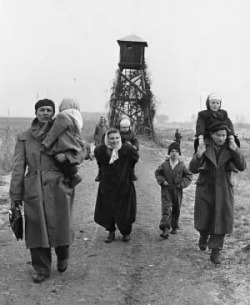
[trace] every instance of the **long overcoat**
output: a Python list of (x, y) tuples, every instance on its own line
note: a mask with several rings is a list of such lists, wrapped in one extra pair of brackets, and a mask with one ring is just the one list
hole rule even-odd
[(57, 168), (52, 157), (40, 152), (41, 142), (38, 136), (40, 129), (37, 119), (35, 118), (30, 129), (21, 133), (17, 136), (17, 140), (15, 148), (13, 168), (10, 189), (10, 196), (11, 200), (19, 200), (24, 201), (25, 233), (25, 239), (27, 248), (48, 247), (53, 247), (66, 245), (70, 245), (73, 240), (72, 217), (72, 210), (74, 198), (74, 189), (63, 183), (64, 177), (63, 173)]
[(200, 159), (198, 159), (195, 153), (189, 165), (189, 170), (195, 174), (200, 173), (196, 182), (195, 204), (194, 211), (194, 223), (195, 227), (198, 231), (202, 230), (206, 230), (214, 234), (227, 234), (232, 232), (233, 228), (234, 200), (234, 189), (232, 176), (233, 170), (243, 171), (246, 167), (246, 162), (244, 157), (239, 148), (234, 151), (224, 146), (222, 148), (217, 162), (217, 160), (214, 147), (213, 146), (211, 138), (207, 143), (206, 150)]
[(118, 152), (119, 157), (113, 164), (109, 164), (110, 158), (107, 152), (107, 148), (104, 144), (96, 146), (94, 153), (101, 172), (94, 215), (94, 221), (107, 229), (112, 223), (114, 218), (117, 225), (121, 228), (126, 228), (134, 222), (136, 218), (136, 194), (134, 184), (131, 175), (131, 163), (138, 161), (139, 157), (138, 153), (131, 145), (124, 143)]

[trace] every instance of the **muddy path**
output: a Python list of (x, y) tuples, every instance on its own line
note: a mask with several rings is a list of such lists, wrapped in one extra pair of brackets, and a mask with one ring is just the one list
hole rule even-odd
[[(29, 305), (54, 304), (98, 304), (103, 305), (108, 304), (127, 305), (142, 304), (146, 305), (177, 304), (183, 305), (250, 304), (250, 297), (249, 292), (250, 284), (249, 267), (250, 257), (247, 251), (242, 250), (249, 237), (249, 224), (250, 214), (249, 191), (247, 187), (247, 177), (243, 176), (238, 185), (238, 191), (236, 195), (236, 212), (235, 233), (227, 237), (221, 266), (216, 266), (209, 261), (209, 251), (200, 252), (197, 245), (198, 235), (193, 226), (193, 210), (195, 182), (195, 176), (192, 185), (185, 189), (180, 223), (181, 229), (177, 235), (171, 235), (169, 240), (161, 240), (158, 226), (160, 218), (160, 189), (154, 178), (154, 171), (164, 158), (166, 151), (144, 142), (141, 148), (141, 160), (136, 167), (136, 173), (139, 178), (136, 185), (138, 204), (137, 220), (133, 227), (131, 239), (127, 244), (123, 242), (119, 233), (117, 232), (115, 241), (107, 245), (103, 241), (106, 235), (105, 230), (93, 222), (93, 213), (98, 183), (93, 181), (97, 173), (96, 161), (86, 161), (82, 167), (83, 181), (76, 189), (76, 199), (74, 213), (75, 240), (71, 248), (71, 256), (68, 270), (63, 274), (59, 274), (56, 270), (56, 261), (54, 253), (51, 278), (40, 284), (33, 284), (30, 279), (33, 272), (30, 262), (29, 253), (25, 248), (24, 242), (17, 242), (14, 238), (6, 221), (0, 228), (0, 304), (25, 304)], [(187, 164), (190, 159), (190, 147), (188, 143), (183, 143), (183, 158)]]

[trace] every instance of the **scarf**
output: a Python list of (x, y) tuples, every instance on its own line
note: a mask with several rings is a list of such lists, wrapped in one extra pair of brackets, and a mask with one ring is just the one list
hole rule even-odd
[(106, 132), (104, 142), (107, 147), (112, 150), (111, 155), (111, 157), (109, 163), (110, 164), (114, 163), (119, 157), (118, 152), (122, 145), (121, 136), (118, 144), (118, 147), (112, 148), (109, 143), (107, 134)]

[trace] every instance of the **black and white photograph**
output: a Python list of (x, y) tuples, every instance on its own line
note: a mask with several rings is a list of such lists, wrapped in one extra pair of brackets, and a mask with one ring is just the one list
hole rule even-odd
[(0, 0), (0, 262), (0, 305), (232, 305), (250, 305), (250, 169), (250, 2), (246, 0), (92, 0)]

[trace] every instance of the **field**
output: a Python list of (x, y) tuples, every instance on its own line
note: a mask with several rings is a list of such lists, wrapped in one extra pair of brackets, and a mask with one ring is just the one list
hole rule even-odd
[[(156, 126), (155, 143), (140, 137), (140, 161), (136, 166), (137, 181), (136, 188), (138, 203), (138, 213), (131, 240), (127, 245), (123, 243), (118, 232), (115, 242), (108, 245), (102, 242), (107, 232), (93, 222), (93, 213), (98, 185), (94, 180), (97, 173), (96, 161), (85, 160), (81, 169), (84, 180), (77, 186), (74, 216), (75, 241), (72, 246), (69, 270), (62, 275), (56, 271), (54, 256), (51, 278), (41, 285), (32, 284), (30, 277), (33, 273), (28, 252), (23, 241), (16, 241), (8, 225), (8, 209), (9, 205), (8, 188), (16, 133), (28, 127), (30, 120), (10, 119), (1, 125), (1, 157), (5, 153), (6, 158), (2, 162), (2, 179), (0, 179), (0, 242), (1, 252), (0, 299), (0, 304), (41, 304), (61, 305), (76, 304), (117, 304), (126, 305), (131, 304), (142, 305), (147, 304), (164, 305), (168, 304), (179, 305), (250, 305), (249, 293), (250, 283), (249, 271), (250, 255), (250, 236), (250, 189), (249, 185), (250, 169), (236, 175), (235, 180), (235, 218), (233, 235), (227, 236), (223, 252), (223, 259), (220, 267), (214, 266), (209, 259), (209, 251), (200, 252), (197, 245), (198, 234), (193, 227), (193, 213), (196, 176), (188, 188), (184, 190), (184, 197), (181, 215), (181, 229), (177, 236), (171, 236), (167, 242), (160, 240), (158, 227), (160, 215), (160, 190), (154, 178), (154, 171), (166, 156), (168, 144), (172, 141), (177, 127), (183, 135), (181, 146), (183, 160), (187, 165), (192, 156), (194, 131), (192, 124), (169, 124), (165, 126)], [(250, 159), (250, 144), (247, 134), (248, 126), (241, 126), (237, 131), (241, 141), (241, 145), (249, 165)], [(94, 128), (100, 114), (90, 117), (85, 115), (83, 136), (91, 142)]]

